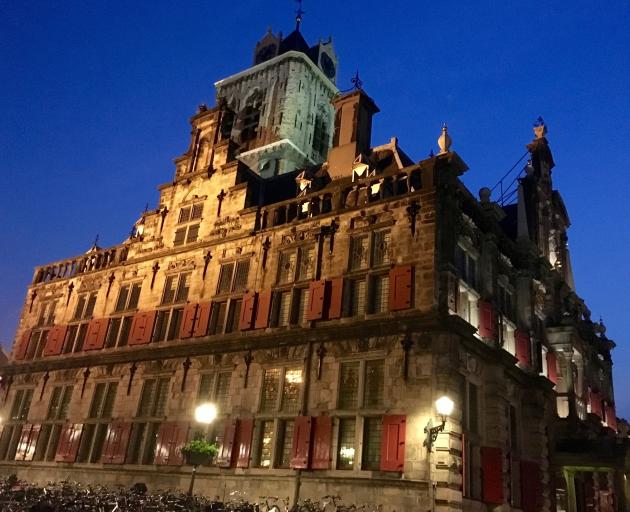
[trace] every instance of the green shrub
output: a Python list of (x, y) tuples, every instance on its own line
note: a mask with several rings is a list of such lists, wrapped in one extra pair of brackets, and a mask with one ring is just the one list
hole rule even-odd
[(182, 448), (182, 453), (186, 454), (189, 453), (208, 455), (212, 457), (216, 456), (218, 452), (218, 448), (216, 444), (200, 439), (195, 439), (187, 442)]

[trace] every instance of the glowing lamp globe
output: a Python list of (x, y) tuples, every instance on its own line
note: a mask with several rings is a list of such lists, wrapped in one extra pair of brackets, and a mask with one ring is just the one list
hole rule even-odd
[(454, 403), (448, 396), (443, 396), (437, 399), (435, 403), (438, 414), (443, 417), (447, 417), (451, 415), (454, 407)]
[(195, 411), (195, 418), (197, 422), (209, 424), (216, 418), (217, 414), (217, 409), (215, 405), (211, 403), (205, 403), (198, 406)]

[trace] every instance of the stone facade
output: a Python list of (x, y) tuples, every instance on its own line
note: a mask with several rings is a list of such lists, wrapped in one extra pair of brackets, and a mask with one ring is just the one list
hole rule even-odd
[[(1, 471), (36, 481), (65, 478), (126, 484), (143, 481), (153, 488), (186, 487), (191, 473), (179, 450), (194, 435), (210, 435), (221, 447), (216, 465), (199, 469), (196, 490), (222, 499), (239, 490), (255, 501), (261, 495), (287, 496), (291, 502), (337, 493), (347, 503), (378, 503), (387, 511), (444, 510), (585, 510), (624, 510), (624, 442), (616, 433), (610, 350), (614, 347), (573, 288), (566, 238), (568, 215), (550, 180), (553, 160), (540, 125), (514, 204), (498, 205), (484, 189), (478, 201), (459, 180), (467, 165), (450, 149), (418, 163), (412, 162), (394, 140), (374, 148), (369, 141), (374, 102), (360, 89), (332, 101), (336, 112), (334, 145), (326, 161), (313, 159), (314, 167), (265, 175), (241, 157), (253, 147), (238, 138), (244, 114), (240, 104), (257, 84), (219, 81), (217, 108), (204, 107), (191, 118), (192, 136), (188, 151), (177, 160), (174, 180), (161, 186), (158, 207), (144, 212), (127, 241), (106, 250), (95, 245), (85, 255), (38, 267), (27, 292), (11, 359), (3, 368)], [(310, 72), (311, 82), (320, 81), (305, 53), (294, 50), (270, 56), (242, 75), (244, 80), (273, 80), (281, 72), (291, 84)], [(424, 427), (442, 424), (433, 402), (446, 394), (456, 406), (429, 448)], [(220, 415), (207, 432), (193, 420), (195, 405), (209, 400), (217, 404)], [(260, 152), (277, 141), (264, 135), (266, 112), (254, 127)], [(297, 87), (295, 103), (312, 101), (311, 89)], [(332, 90), (329, 84), (321, 100), (328, 102)], [(310, 143), (304, 138), (294, 142), (303, 148)]]

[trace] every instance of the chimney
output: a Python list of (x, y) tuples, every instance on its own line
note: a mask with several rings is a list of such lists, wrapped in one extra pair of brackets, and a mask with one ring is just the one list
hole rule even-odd
[(352, 164), (358, 155), (368, 153), (371, 147), (372, 116), (380, 111), (372, 99), (360, 89), (332, 100), (335, 111), (335, 129), (333, 145), (328, 154), (328, 173), (332, 180), (346, 176), (352, 176)]

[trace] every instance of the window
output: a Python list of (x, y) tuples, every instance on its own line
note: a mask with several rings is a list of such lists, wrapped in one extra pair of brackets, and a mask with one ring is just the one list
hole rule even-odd
[(283, 412), (288, 413), (295, 413), (299, 411), (303, 386), (303, 373), (301, 368), (285, 368), (279, 369), (265, 369), (263, 377), (263, 385), (260, 408), (261, 413)]
[(0, 459), (7, 460), (14, 460), (15, 458), (23, 426), (28, 417), (33, 395), (33, 388), (26, 389), (18, 389), (15, 394), (10, 412), (9, 421), (4, 425), (0, 439)]
[(355, 280), (351, 280), (349, 285), (350, 293), (349, 316), (357, 316), (365, 314), (366, 285), (365, 279), (357, 279)]
[(296, 281), (311, 279), (313, 277), (315, 268), (315, 245), (310, 245), (301, 247), (297, 251), (298, 260)]
[(232, 371), (223, 371), (225, 372), (201, 374), (201, 376), (197, 399), (197, 403), (210, 402), (216, 403), (219, 414), (224, 414), (229, 410), (230, 387)]
[(498, 303), (500, 312), (508, 318), (510, 319), (514, 319), (514, 307), (513, 292), (507, 285), (499, 283), (498, 288)]
[[(181, 226), (175, 230), (174, 245), (177, 246), (196, 242), (198, 240), (198, 236), (200, 225), (198, 221), (197, 223)], [(202, 202), (181, 208), (178, 219), (178, 224), (184, 224), (198, 220), (201, 218), (203, 210), (203, 204)]]
[(362, 464), (362, 469), (369, 470), (380, 470), (380, 465), (381, 435), (382, 433), (382, 417), (364, 417), (363, 443)]
[(106, 436), (112, 414), (118, 383), (116, 382), (102, 382), (96, 384), (91, 402), (87, 420), (84, 424), (81, 439), (77, 456), (77, 462), (85, 462), (96, 463), (100, 461), (103, 446)]
[(279, 457), (277, 466), (280, 468), (289, 468), (292, 454), (292, 448), (294, 429), (294, 420), (283, 420), (280, 422), (282, 435), (281, 440)]
[(479, 439), (480, 426), (479, 421), (480, 417), (479, 390), (478, 386), (462, 377), (461, 384), (462, 414), (462, 453), (463, 461), (462, 488), (464, 496), (475, 499), (481, 499), (480, 458), (480, 437)]
[(460, 278), (471, 287), (477, 289), (477, 259), (463, 248), (461, 245), (457, 245), (455, 251), (455, 265), (458, 270)]
[(338, 448), (337, 459), (337, 469), (346, 470), (354, 469), (355, 451), (356, 422), (355, 418), (340, 418), (339, 423)]
[(382, 313), (388, 311), (389, 289), (389, 274), (377, 275), (372, 277), (372, 296), (371, 303), (372, 313)]
[(120, 312), (138, 308), (137, 307), (141, 290), (141, 282), (129, 284), (121, 286), (115, 308), (114, 312)]
[(146, 379), (143, 384), (140, 401), (139, 402), (136, 417), (164, 417), (167, 403), (170, 380), (169, 378), (159, 378), (157, 379)]
[(278, 280), (278, 284), (284, 284), (292, 282), (294, 277), (297, 258), (297, 253), (294, 251), (285, 251), (280, 253), (279, 259)]
[(78, 300), (72, 320), (77, 320), (90, 319), (92, 316), (96, 301), (97, 295), (96, 291), (91, 293), (85, 293), (78, 296)]
[(459, 296), (457, 306), (457, 314), (469, 323), (476, 328), (478, 328), (479, 322), (479, 308), (478, 304), (479, 296), (475, 291), (462, 281), (459, 282)]
[(515, 334), (516, 326), (506, 317), (502, 315), (499, 315), (499, 328), (500, 344), (502, 348), (511, 354), (516, 356), (516, 347)]
[(303, 324), (307, 322), (307, 317), (309, 298), (309, 288), (303, 288), (301, 289), (296, 289), (294, 297), (296, 301), (296, 305), (293, 309), (293, 318), (292, 323), (297, 324)]
[(27, 420), (33, 394), (33, 388), (27, 389), (20, 389), (16, 392), (10, 414), (10, 421), (23, 421)]
[(390, 264), (390, 252), (391, 232), (388, 228), (387, 230), (381, 230), (373, 232), (372, 251), (372, 266), (386, 265)]
[(178, 224), (186, 223), (192, 221), (200, 219), (202, 217), (203, 209), (203, 203), (199, 202), (192, 205), (181, 208), (178, 219)]
[(241, 141), (244, 142), (255, 139), (260, 118), (262, 103), (262, 93), (257, 93), (248, 99), (244, 109), (240, 115), (242, 122)]
[(365, 380), (364, 391), (363, 406), (368, 408), (373, 407), (382, 407), (384, 403), (384, 360), (371, 360), (365, 362)]
[(217, 288), (217, 294), (221, 294), (233, 292), (240, 292), (246, 290), (249, 271), (250, 262), (249, 258), (235, 262), (228, 263), (221, 265), (221, 266)]
[(43, 331), (36, 331), (32, 332), (28, 342), (27, 350), (25, 355), (25, 359), (27, 360), (39, 358), (41, 357), (45, 346), (48, 334), (47, 330)]
[(39, 312), (39, 316), (35, 327), (49, 326), (54, 324), (54, 318), (56, 305), (56, 301), (46, 301), (41, 304)]
[(53, 389), (45, 421), (43, 422), (34, 453), (33, 460), (38, 461), (54, 461), (60, 435), (66, 419), (67, 419), (68, 409), (73, 391), (73, 386), (68, 385), (66, 386), (55, 386)]
[(223, 332), (226, 317), (227, 307), (227, 301), (221, 302), (213, 302), (211, 308), (211, 314), (209, 323), (208, 334), (219, 334)]
[(329, 141), (329, 136), (324, 118), (318, 114), (315, 118), (313, 137), (313, 142), (312, 146), (314, 151), (320, 155), (325, 156), (328, 149)]
[(341, 409), (354, 409), (358, 407), (359, 374), (360, 370), (360, 361), (341, 363), (339, 394), (338, 407)]
[(179, 334), (183, 312), (183, 308), (172, 308), (174, 309), (162, 310), (157, 312), (152, 340), (154, 342), (175, 340), (179, 338)]
[(350, 244), (350, 255), (349, 268), (351, 271), (365, 269), (368, 267), (368, 258), (369, 254), (368, 245), (369, 239), (367, 234), (351, 237)]
[(191, 276), (191, 272), (167, 276), (165, 283), (161, 305), (185, 302), (187, 299), (189, 291)]
[(316, 264), (315, 251), (315, 247), (313, 244), (280, 252), (279, 257), (278, 277), (277, 280), (278, 284), (287, 284), (296, 281), (308, 280), (313, 278)]
[(340, 376), (338, 398), (338, 408), (347, 410), (361, 408), (370, 408), (372, 409), (384, 407), (385, 400), (384, 393), (385, 386), (384, 381), (384, 360), (380, 359), (375, 360), (353, 361), (341, 363), (340, 370)]
[(258, 442), (258, 450), (255, 459), (255, 466), (262, 468), (270, 468), (272, 463), (272, 456), (274, 432), (274, 420), (268, 420), (260, 422), (260, 426)]
[(105, 348), (122, 347), (127, 345), (131, 326), (133, 321), (133, 316), (127, 316), (123, 317), (111, 318), (108, 328), (105, 345)]
[(290, 319), (291, 291), (283, 291), (275, 294), (275, 299), (273, 319), (273, 325), (279, 327), (288, 326)]
[(69, 326), (62, 352), (65, 353), (69, 353), (73, 352), (76, 353), (82, 351), (89, 323), (83, 323), (81, 324), (76, 324)]
[(242, 304), (242, 299), (233, 299), (229, 301), (229, 306), (225, 331), (227, 333), (233, 332), (238, 330), (239, 324), (240, 312)]

